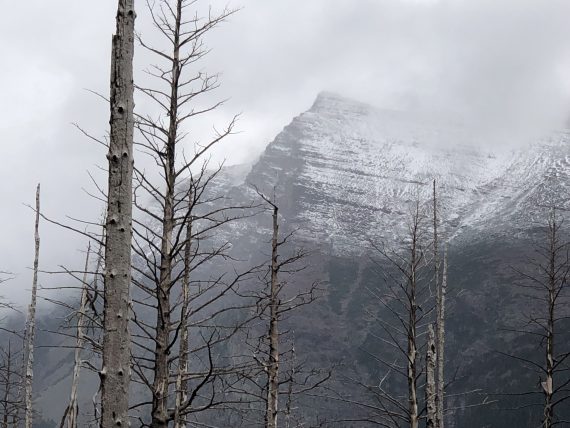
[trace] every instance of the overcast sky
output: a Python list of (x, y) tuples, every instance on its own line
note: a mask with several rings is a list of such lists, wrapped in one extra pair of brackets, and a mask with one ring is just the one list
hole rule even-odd
[[(236, 113), (242, 113), (237, 134), (216, 153), (218, 159), (226, 157), (229, 163), (252, 162), (290, 119), (309, 107), (319, 91), (328, 90), (381, 107), (411, 110), (434, 116), (469, 121), (487, 132), (521, 134), (561, 127), (569, 116), (570, 72), (570, 0), (236, 0), (228, 5), (243, 8), (205, 40), (213, 50), (200, 66), (207, 71), (222, 73), (218, 97), (231, 100), (211, 117), (211, 123), (221, 126)], [(3, 9), (0, 42), (3, 63), (0, 69), (0, 119), (1, 153), (0, 270), (11, 270), (18, 275), (3, 292), (12, 298), (23, 297), (30, 288), (30, 267), (33, 257), (33, 214), (23, 203), (33, 203), (35, 183), (42, 182), (43, 211), (52, 218), (63, 219), (68, 215), (97, 221), (100, 208), (81, 189), (90, 188), (87, 172), (105, 164), (105, 152), (80, 134), (70, 123), (75, 122), (96, 135), (104, 135), (108, 122), (108, 105), (84, 89), (108, 94), (110, 44), (117, 1), (30, 0), (7, 2)], [(54, 270), (58, 264), (78, 265), (82, 239), (43, 224), (41, 267)], [(153, 35), (142, 0), (137, 0), (139, 33)], [(192, 139), (204, 138), (206, 130), (199, 127)], [(137, 56), (137, 70), (143, 69), (145, 57)], [(226, 3), (213, 0), (214, 9)], [(44, 285), (54, 281), (43, 276)]]

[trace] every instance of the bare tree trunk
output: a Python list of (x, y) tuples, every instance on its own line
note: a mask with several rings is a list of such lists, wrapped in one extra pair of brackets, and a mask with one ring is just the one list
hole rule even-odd
[(556, 257), (558, 240), (556, 234), (557, 230), (556, 217), (553, 212), (551, 223), (549, 241), (549, 262), (548, 299), (548, 313), (547, 324), (545, 333), (546, 345), (545, 353), (546, 365), (546, 378), (542, 385), (544, 395), (543, 428), (551, 428), (553, 423), (554, 413), (553, 403), (554, 381), (554, 335), (555, 313), (557, 293), (559, 291), (557, 287)]
[(426, 383), (425, 396), (427, 413), (426, 428), (436, 428), (436, 418), (437, 412), (435, 399), (436, 397), (436, 384), (435, 380), (436, 370), (436, 362), (437, 356), (434, 329), (431, 323), (428, 327), (428, 337), (426, 363)]
[(438, 224), (438, 210), (436, 184), (435, 178), (433, 181), (433, 227), (434, 265), (435, 275), (434, 279), (436, 294), (436, 344), (437, 348), (436, 357), (436, 380), (437, 384), (435, 397), (436, 415), (436, 419), (435, 423), (437, 428), (443, 428), (444, 423), (443, 418), (443, 408), (444, 404), (443, 391), (444, 372), (443, 349), (444, 310), (442, 296), (442, 283), (440, 277), (439, 243)]
[(179, 51), (180, 47), (180, 35), (182, 8), (182, 0), (177, 0), (176, 5), (176, 13), (174, 27), (173, 54), (171, 71), (172, 77), (170, 84), (169, 129), (165, 150), (166, 160), (164, 164), (166, 186), (164, 197), (163, 218), (160, 257), (161, 257), (159, 285), (157, 292), (158, 311), (156, 325), (155, 352), (153, 390), (152, 421), (151, 427), (156, 428), (167, 427), (169, 418), (168, 411), (170, 337), (171, 319), (171, 304), (170, 300), (173, 262), (172, 253), (172, 235), (175, 227), (174, 210), (174, 197), (176, 182), (175, 160), (178, 135), (178, 98), (180, 67)]
[[(186, 428), (185, 418), (182, 414), (181, 406), (187, 401), (187, 383), (186, 376), (188, 372), (188, 349), (189, 345), (188, 330), (188, 320), (187, 316), (189, 307), (189, 292), (191, 252), (192, 222), (192, 218), (189, 218), (187, 225), (184, 259), (184, 273), (182, 287), (182, 305), (180, 319), (181, 324), (180, 328), (179, 359), (179, 365), (176, 383), (176, 397), (174, 417), (174, 428)], [(189, 202), (189, 210), (192, 203), (192, 193), (190, 193)]]
[(436, 327), (437, 331), (437, 388), (436, 398), (437, 402), (437, 428), (444, 428), (444, 416), (445, 394), (444, 390), (445, 386), (444, 371), (445, 330), (445, 302), (447, 282), (447, 273), (448, 267), (447, 252), (444, 248), (443, 273), (440, 289), (438, 294)]
[(173, 187), (170, 187), (170, 179), (165, 197), (163, 231), (161, 247), (160, 281), (156, 291), (158, 307), (156, 323), (153, 392), (152, 415), (152, 428), (168, 427), (168, 403), (170, 338), (171, 318), (171, 307), (170, 298), (172, 263), (171, 254), (171, 242), (174, 225), (173, 212)]
[(11, 344), (9, 341), (8, 346), (8, 360), (6, 370), (6, 383), (5, 387), (3, 400), (2, 404), (3, 410), (3, 417), (2, 428), (8, 428), (8, 403), (10, 391), (10, 385), (11, 369), (10, 365), (11, 349)]
[(129, 317), (131, 270), (132, 210), (133, 142), (133, 111), (134, 107), (133, 88), (134, 21), (135, 17), (134, 0), (119, 0), (116, 18), (116, 33), (113, 37), (113, 41), (110, 92), (110, 140), (108, 157), (108, 203), (106, 219), (106, 238), (105, 247), (103, 368), (100, 373), (101, 379), (101, 427), (105, 428), (130, 426), (129, 418), (130, 348)]
[(278, 383), (279, 361), (279, 344), (278, 321), (278, 276), (278, 231), (279, 227), (278, 222), (278, 209), (276, 205), (273, 206), (273, 226), (272, 249), (270, 295), (270, 315), (269, 338), (269, 363), (267, 367), (268, 380), (267, 387), (267, 404), (265, 421), (266, 423), (266, 428), (276, 428), (277, 424), (279, 384)]
[(35, 210), (36, 214), (35, 223), (35, 255), (33, 269), (32, 293), (28, 313), (28, 327), (26, 337), (26, 356), (25, 391), (25, 428), (32, 428), (33, 418), (33, 407), (32, 396), (33, 374), (34, 352), (35, 330), (35, 319), (37, 295), (37, 288), (38, 272), (40, 244), (39, 229), (40, 207), (40, 185), (38, 184), (36, 192), (36, 201)]
[(288, 384), (287, 399), (285, 413), (285, 428), (291, 428), (291, 420), (293, 396), (293, 384), (295, 376), (295, 369), (296, 359), (295, 348), (293, 345), (292, 350), (292, 366), (289, 380)]
[(418, 428), (419, 424), (418, 405), (416, 378), (417, 371), (416, 360), (417, 353), (416, 344), (416, 332), (415, 321), (413, 321), (415, 314), (411, 312), (410, 315), (410, 328), (408, 338), (407, 359), (408, 395), (409, 405), (408, 410), (409, 414), (410, 428)]
[[(545, 243), (537, 245), (535, 251), (539, 256), (538, 260), (534, 255), (527, 260), (528, 267), (519, 273), (525, 282), (516, 285), (524, 288), (524, 293), (531, 299), (525, 307), (532, 308), (526, 313), (527, 319), (523, 327), (515, 330), (535, 339), (538, 346), (543, 347), (542, 361), (529, 358), (525, 355), (506, 353), (504, 354), (524, 364), (525, 369), (536, 368), (546, 377), (540, 376), (540, 385), (543, 396), (541, 428), (550, 428), (561, 424), (567, 425), (557, 410), (567, 408), (568, 392), (568, 366), (564, 363), (570, 356), (570, 349), (564, 349), (565, 341), (556, 339), (558, 334), (556, 327), (560, 321), (567, 319), (568, 279), (570, 275), (570, 261), (569, 256), (570, 242), (565, 239), (566, 234), (560, 234), (562, 222), (557, 221), (556, 207), (552, 207), (548, 218)], [(538, 393), (535, 389), (514, 395), (524, 395)], [(534, 309), (537, 300), (545, 305), (539, 310)]]
[(11, 360), (12, 356), (11, 349), (11, 340), (8, 343), (8, 350), (6, 356), (6, 363), (5, 388), (3, 396), (2, 406), (3, 410), (3, 415), (2, 428), (8, 428), (8, 425), (10, 408), (9, 400), (10, 402), (11, 382), (12, 373)]
[[(22, 358), (20, 362), (20, 372), (22, 375), (22, 380), (23, 381), (19, 382), (17, 394), (17, 403), (25, 404), (25, 378), (27, 362), (27, 353), (26, 349), (28, 330), (28, 321), (26, 324), (22, 338), (21, 348), (22, 350)], [(25, 405), (20, 405), (15, 418), (18, 422), (25, 418)], [(22, 410), (24, 413), (22, 416)]]
[(554, 388), (553, 384), (554, 362), (554, 333), (553, 310), (553, 304), (554, 300), (553, 293), (549, 291), (549, 304), (550, 306), (548, 323), (547, 327), (546, 348), (546, 379), (542, 384), (544, 395), (544, 417), (542, 427), (545, 428), (551, 428), (553, 423), (553, 392)]
[(417, 245), (419, 229), (419, 202), (417, 205), (412, 227), (412, 236), (410, 260), (410, 276), (408, 285), (409, 307), (409, 313), (407, 347), (407, 366), (408, 398), (409, 404), (408, 408), (410, 428), (418, 428), (419, 424), (418, 402), (417, 391), (417, 310), (416, 290), (417, 288), (416, 279), (417, 281), (416, 273), (418, 258), (418, 249)]
[(78, 424), (78, 407), (77, 392), (82, 362), (81, 355), (85, 340), (84, 336), (85, 316), (88, 295), (87, 278), (87, 274), (89, 266), (90, 248), (89, 243), (87, 251), (82, 282), (82, 289), (77, 321), (76, 340), (76, 344), (74, 356), (74, 365), (69, 403), (64, 415), (64, 419), (61, 426), (68, 428), (77, 428)]

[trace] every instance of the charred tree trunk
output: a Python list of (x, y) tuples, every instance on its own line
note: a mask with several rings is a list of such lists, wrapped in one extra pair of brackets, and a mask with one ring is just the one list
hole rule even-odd
[(39, 229), (40, 207), (40, 185), (38, 184), (36, 192), (35, 219), (35, 253), (33, 269), (32, 293), (28, 313), (28, 326), (26, 336), (26, 361), (25, 384), (25, 428), (32, 428), (33, 418), (33, 405), (32, 396), (33, 374), (34, 352), (35, 330), (35, 319), (37, 295), (37, 288), (38, 272), (40, 244)]
[(108, 157), (108, 202), (106, 220), (104, 293), (104, 318), (103, 365), (100, 373), (101, 381), (101, 428), (129, 427), (129, 417), (130, 349), (129, 317), (131, 273), (132, 202), (134, 103), (133, 90), (134, 23), (135, 19), (134, 0), (119, 0), (116, 18), (116, 33), (113, 37), (112, 50), (110, 93), (110, 140)]
[(266, 428), (276, 428), (277, 424), (279, 384), (278, 382), (279, 364), (279, 343), (278, 320), (278, 286), (278, 232), (279, 228), (278, 221), (278, 207), (273, 204), (273, 227), (271, 268), (270, 291), (270, 300), (269, 304), (270, 308), (269, 345), (269, 363), (267, 369), (268, 379), (267, 388)]

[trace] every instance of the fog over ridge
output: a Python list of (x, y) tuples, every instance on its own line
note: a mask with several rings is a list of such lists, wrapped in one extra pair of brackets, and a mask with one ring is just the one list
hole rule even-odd
[[(239, 133), (218, 148), (212, 161), (227, 159), (228, 164), (252, 162), (291, 118), (311, 107), (318, 93), (325, 89), (379, 108), (407, 111), (429, 120), (464, 124), (494, 144), (498, 141), (523, 142), (567, 125), (570, 114), (570, 2), (564, 0), (324, 0), (272, 2), (261, 0), (241, 0), (230, 2), (231, 7), (242, 8), (206, 40), (213, 51), (200, 66), (211, 72), (221, 71), (218, 99), (230, 99), (223, 107), (194, 128), (189, 144), (211, 135), (212, 123), (221, 126), (237, 113), (243, 113), (238, 124)], [(0, 247), (0, 269), (18, 274), (4, 294), (18, 300), (27, 298), (31, 275), (27, 268), (33, 261), (33, 214), (23, 203), (31, 203), (36, 182), (42, 182), (42, 205), (49, 216), (61, 220), (67, 215), (96, 222), (101, 207), (81, 190), (92, 189), (86, 170), (98, 172), (96, 165), (105, 165), (105, 151), (82, 136), (70, 123), (76, 122), (97, 136), (105, 135), (108, 124), (108, 106), (83, 88), (108, 94), (110, 44), (115, 12), (115, 2), (90, 2), (33, 0), (6, 5), (5, 21), (0, 28), (0, 46), (7, 61), (0, 70), (2, 149), (0, 235), (6, 244)], [(80, 264), (83, 239), (43, 223), (41, 267), (49, 271), (61, 264)], [(136, 24), (141, 35), (152, 33), (142, 0)], [(136, 61), (138, 77), (148, 58), (139, 49)], [(207, 11), (208, 2), (200, 2), (201, 11)], [(44, 275), (45, 286), (55, 281)], [(22, 32), (22, 22), (30, 23)]]

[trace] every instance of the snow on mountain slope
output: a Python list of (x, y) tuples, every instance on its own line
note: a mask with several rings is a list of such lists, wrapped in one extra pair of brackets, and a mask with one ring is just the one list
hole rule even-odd
[(328, 93), (321, 93), (311, 109), (297, 117), (271, 143), (247, 177), (247, 182), (270, 188), (275, 185), (287, 218), (300, 228), (303, 238), (331, 247), (332, 252), (354, 252), (363, 247), (362, 241), (369, 238), (391, 244), (397, 240), (407, 223), (411, 204), (417, 199), (424, 200), (430, 197), (432, 179), (436, 179), (441, 190), (442, 212), (449, 227), (448, 233), (459, 237), (462, 228), (471, 227), (477, 229), (514, 221), (527, 222), (539, 215), (537, 205), (563, 204), (569, 184), (570, 158), (568, 134), (559, 133), (549, 139), (518, 149), (499, 144), (492, 146), (476, 138), (468, 129), (455, 126), (437, 126), (417, 119), (406, 113), (378, 109)]

